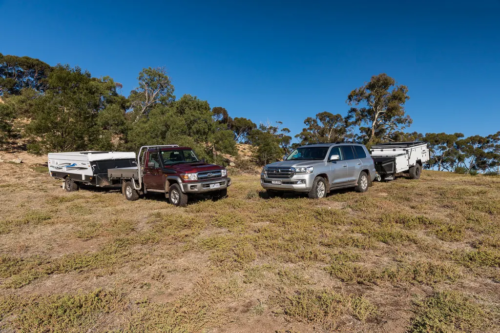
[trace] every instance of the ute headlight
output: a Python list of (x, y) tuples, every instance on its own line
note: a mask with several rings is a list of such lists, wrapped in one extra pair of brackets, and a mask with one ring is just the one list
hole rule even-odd
[(198, 178), (197, 173), (185, 173), (187, 174), (182, 174), (181, 177), (183, 180), (198, 180)]
[(295, 173), (304, 173), (309, 174), (313, 173), (313, 167), (295, 167), (297, 168), (293, 168)]
[(222, 169), (221, 171), (221, 175), (222, 177), (226, 177), (227, 175), (227, 170), (226, 169)]

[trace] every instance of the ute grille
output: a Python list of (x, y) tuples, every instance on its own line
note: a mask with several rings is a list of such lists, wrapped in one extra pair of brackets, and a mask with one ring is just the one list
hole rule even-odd
[(220, 178), (222, 174), (220, 170), (213, 170), (215, 171), (210, 171), (202, 172), (198, 173), (198, 180), (203, 180), (216, 178)]
[(267, 170), (267, 176), (270, 178), (291, 178), (294, 174), (294, 173), (291, 168), (287, 167), (269, 167)]

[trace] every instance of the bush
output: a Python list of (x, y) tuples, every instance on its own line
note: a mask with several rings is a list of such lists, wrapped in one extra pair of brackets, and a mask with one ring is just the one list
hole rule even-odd
[(468, 170), (466, 168), (462, 167), (456, 167), (454, 171), (455, 173), (460, 174), (467, 174), (468, 172)]

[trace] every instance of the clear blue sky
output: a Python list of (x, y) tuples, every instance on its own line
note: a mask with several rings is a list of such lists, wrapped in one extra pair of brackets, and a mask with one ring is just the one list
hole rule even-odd
[(369, 80), (372, 75), (386, 73), (408, 87), (411, 98), (406, 109), (415, 122), (409, 130), (423, 132), (462, 132), (466, 135), (495, 133), (500, 130), (500, 0), (370, 1), (238, 1), (234, 0), (220, 1), (38, 1), (0, 0), (0, 53), (34, 57), (53, 65), (60, 63), (80, 66), (98, 77), (108, 75), (123, 84), (122, 94), (126, 95), (137, 85), (137, 75), (143, 67), (165, 66), (176, 89), (176, 97), (188, 93), (208, 101), (211, 106), (224, 106), (232, 116), (248, 117), (256, 123), (280, 120), (296, 134), (302, 129), (304, 119), (324, 110), (345, 115), (349, 107), (345, 102), (348, 92)]

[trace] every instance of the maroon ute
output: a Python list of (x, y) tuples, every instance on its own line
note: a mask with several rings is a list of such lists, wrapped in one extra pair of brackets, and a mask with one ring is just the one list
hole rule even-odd
[(129, 200), (137, 200), (140, 195), (150, 192), (157, 192), (164, 193), (175, 206), (187, 206), (189, 195), (210, 193), (216, 198), (224, 198), (227, 194), (227, 187), (231, 185), (231, 180), (227, 176), (227, 172), (225, 168), (217, 165), (209, 164), (199, 160), (193, 150), (188, 147), (181, 147), (177, 145), (160, 145), (156, 146), (144, 146), (138, 151), (136, 167), (116, 168), (108, 169), (108, 179), (113, 184), (121, 184), (124, 196)]

